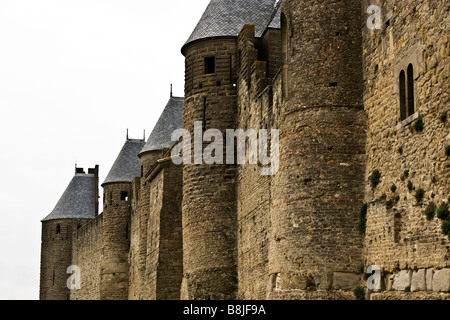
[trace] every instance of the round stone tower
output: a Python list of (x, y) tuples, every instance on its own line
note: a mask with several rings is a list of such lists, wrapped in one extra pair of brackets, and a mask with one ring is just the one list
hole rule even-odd
[(359, 0), (327, 1), (285, 0), (282, 9), (282, 50), (284, 54), (283, 83), (283, 101), (279, 124), (280, 134), (280, 169), (272, 183), (272, 206), (271, 219), (272, 229), (269, 253), (269, 268), (273, 287), (269, 292), (269, 298), (318, 298), (338, 294), (333, 289), (344, 289), (345, 297), (353, 297), (352, 291), (358, 284), (357, 268), (362, 264), (362, 238), (357, 229), (358, 213), (364, 198), (365, 127), (366, 122), (362, 99), (363, 89), (361, 35), (361, 4)]
[(134, 178), (140, 176), (140, 162), (138, 155), (146, 143), (144, 140), (134, 139), (128, 139), (127, 135), (127, 140), (102, 185), (104, 191), (103, 204), (103, 244), (100, 292), (100, 300), (128, 300), (129, 267), (128, 258), (130, 245), (131, 203), (131, 184)]
[[(185, 163), (183, 175), (183, 250), (184, 278), (182, 288), (182, 298), (193, 299), (233, 299), (237, 284), (236, 251), (235, 165), (208, 165), (203, 163), (198, 165)], [(185, 97), (184, 127), (194, 136), (194, 121), (202, 122), (201, 134), (211, 128), (217, 129), (224, 133), (226, 129), (234, 128), (235, 117), (236, 90), (233, 84), (235, 74), (234, 69), (236, 41), (232, 37), (199, 41), (184, 47), (187, 68)]]
[(69, 273), (72, 269), (68, 269), (72, 266), (72, 238), (73, 232), (92, 219), (98, 214), (98, 165), (86, 174), (82, 168), (76, 168), (75, 175), (71, 181), (52, 212), (45, 218), (42, 221), (41, 263), (40, 284), (40, 300), (70, 300), (70, 291), (72, 284), (68, 285)]

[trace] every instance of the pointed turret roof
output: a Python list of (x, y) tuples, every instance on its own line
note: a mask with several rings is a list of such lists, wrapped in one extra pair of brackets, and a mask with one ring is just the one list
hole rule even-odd
[(245, 24), (251, 24), (255, 25), (256, 37), (260, 37), (272, 20), (274, 13), (278, 8), (278, 0), (211, 0), (199, 22), (189, 38), (183, 47), (182, 51), (187, 44), (197, 40), (214, 37), (233, 36), (237, 36)]
[(285, 0), (280, 0), (276, 5), (273, 14), (272, 18), (268, 26), (266, 27), (269, 29), (281, 29), (281, 8), (284, 1)]
[(103, 181), (103, 185), (110, 183), (127, 182), (132, 182), (134, 178), (140, 176), (140, 161), (138, 155), (144, 146), (145, 144), (145, 140), (140, 140), (130, 139), (129, 140), (127, 136), (127, 140), (115, 161), (104, 182)]
[[(53, 220), (66, 219), (91, 219), (95, 218), (96, 203), (95, 202), (95, 189), (97, 177), (93, 174), (76, 173), (63, 194), (52, 212), (47, 217), (42, 220), (42, 222)], [(76, 172), (81, 172), (78, 168)]]
[(171, 141), (172, 134), (175, 130), (184, 128), (183, 118), (184, 104), (184, 97), (175, 97), (171, 96), (166, 106), (152, 132), (147, 142), (140, 152), (140, 155), (147, 152), (161, 150), (165, 148), (169, 148), (175, 143)]

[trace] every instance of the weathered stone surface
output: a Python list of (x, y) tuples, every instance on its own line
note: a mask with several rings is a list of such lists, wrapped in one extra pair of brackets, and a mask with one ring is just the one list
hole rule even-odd
[(392, 288), (397, 291), (405, 291), (406, 288), (411, 286), (412, 271), (410, 270), (401, 270), (395, 277), (394, 282)]
[(434, 292), (450, 292), (450, 268), (446, 268), (444, 269), (438, 270), (434, 273), (433, 278), (433, 283), (432, 287)]
[(432, 281), (434, 273), (434, 269), (433, 268), (430, 268), (426, 269), (426, 287), (427, 291), (431, 291), (432, 289)]
[(394, 275), (389, 273), (384, 276), (386, 292), (387, 291), (393, 290), (394, 276)]
[[(375, 170), (379, 170), (382, 176), (379, 185), (373, 189), (367, 179), (365, 200), (373, 203), (369, 206), (366, 234), (367, 259), (383, 266), (388, 271), (416, 268), (420, 269), (432, 267), (440, 268), (447, 267), (444, 257), (448, 256), (449, 238), (441, 240), (440, 223), (436, 221), (427, 221), (423, 214), (434, 193), (435, 202), (448, 199), (449, 191), (450, 173), (443, 149), (449, 142), (450, 121), (443, 122), (439, 120), (441, 114), (448, 111), (448, 94), (441, 95), (442, 85), (448, 85), (450, 58), (448, 54), (449, 47), (449, 33), (438, 26), (449, 25), (450, 18), (448, 14), (449, 4), (442, 6), (440, 1), (417, 0), (386, 0), (378, 3), (383, 13), (384, 24), (380, 30), (363, 29), (364, 106), (368, 116), (367, 157), (366, 178)], [(414, 102), (414, 107), (404, 120), (401, 116), (400, 105), (400, 75), (403, 71), (407, 74), (409, 65), (413, 70), (412, 74), (414, 94), (410, 102)], [(408, 190), (408, 180), (417, 189), (422, 188), (427, 192), (423, 204), (418, 205), (413, 193)], [(422, 116), (425, 124), (423, 131), (418, 132), (409, 128)], [(384, 194), (387, 195), (389, 202), (373, 202)], [(362, 5), (363, 9), (367, 8), (373, 1), (363, 0)], [(389, 190), (394, 183), (397, 187), (394, 194)], [(410, 171), (408, 177), (401, 177), (406, 170)], [(398, 202), (391, 200), (398, 196)]]
[[(185, 127), (192, 132), (193, 121), (203, 121), (205, 129), (280, 129), (280, 170), (276, 176), (261, 176), (258, 165), (222, 166), (186, 165), (177, 172), (170, 169), (154, 170), (167, 151), (159, 150), (141, 155), (142, 174), (128, 186), (106, 186), (106, 200), (103, 214), (80, 229), (64, 221), (43, 224), (42, 272), (41, 287), (43, 298), (99, 299), (108, 296), (120, 299), (231, 299), (296, 299), (354, 299), (352, 289), (361, 284), (355, 272), (361, 264), (369, 262), (383, 266), (386, 291), (372, 294), (373, 299), (448, 299), (448, 269), (439, 270), (433, 278), (433, 270), (448, 268), (448, 238), (442, 235), (440, 220), (427, 221), (423, 213), (427, 201), (447, 201), (450, 179), (449, 160), (444, 151), (450, 140), (450, 120), (440, 121), (441, 114), (448, 110), (446, 89), (450, 78), (450, 36), (444, 26), (449, 25), (448, 5), (446, 1), (423, 0), (393, 0), (379, 1), (384, 21), (381, 29), (368, 29), (366, 25), (368, 0), (319, 1), (285, 0), (282, 9), (282, 29), (271, 28), (258, 39), (253, 25), (245, 25), (236, 37), (202, 39), (185, 47)], [(414, 110), (409, 110), (406, 121), (401, 118), (399, 87), (401, 70), (406, 72), (410, 64), (412, 68)], [(65, 287), (65, 265), (71, 263), (82, 267), (83, 290), (69, 293)], [(358, 229), (358, 212), (363, 202), (369, 203), (364, 236)], [(423, 202), (418, 204), (408, 186), (409, 179), (416, 189), (423, 188), (426, 192)], [(376, 168), (382, 173), (380, 183), (374, 188), (367, 179)], [(409, 128), (421, 115), (426, 125), (420, 133)], [(124, 189), (130, 193), (131, 204), (115, 200)], [(205, 60), (214, 57), (214, 73), (206, 74)], [(64, 235), (54, 236), (55, 223), (60, 223)], [(408, 169), (409, 177), (401, 177)], [(404, 292), (408, 286), (414, 292)]]
[(425, 269), (421, 269), (416, 271), (412, 273), (411, 287), (411, 291), (413, 292), (418, 291), (422, 291), (426, 290), (426, 271)]
[(353, 290), (360, 285), (360, 275), (352, 273), (343, 273), (337, 272), (333, 274), (333, 286), (332, 284), (333, 289), (338, 290)]

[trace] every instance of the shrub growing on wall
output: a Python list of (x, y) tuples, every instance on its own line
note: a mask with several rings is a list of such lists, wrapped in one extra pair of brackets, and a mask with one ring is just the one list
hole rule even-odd
[(450, 214), (448, 206), (444, 201), (437, 210), (437, 214), (438, 218), (444, 220), (448, 219)]
[(435, 216), (437, 205), (433, 202), (431, 202), (427, 207), (425, 211), (425, 214), (427, 218), (427, 220), (432, 221)]
[(379, 171), (380, 170), (374, 170), (369, 178), (369, 180), (372, 186), (372, 188), (375, 188), (380, 182), (381, 175)]

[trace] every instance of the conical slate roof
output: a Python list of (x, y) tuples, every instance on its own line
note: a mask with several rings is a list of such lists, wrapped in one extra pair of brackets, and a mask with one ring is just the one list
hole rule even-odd
[(251, 24), (255, 25), (256, 37), (260, 37), (273, 18), (274, 12), (278, 9), (277, 0), (211, 0), (199, 22), (184, 46), (193, 41), (212, 37), (233, 36), (237, 36), (245, 24)]
[(151, 151), (161, 150), (165, 148), (169, 148), (175, 143), (171, 141), (172, 134), (175, 130), (184, 128), (183, 120), (184, 102), (184, 97), (174, 97), (172, 96), (169, 100), (166, 106), (152, 132), (146, 144), (142, 149), (140, 154)]
[(146, 141), (142, 140), (136, 140), (127, 138), (127, 140), (108, 174), (103, 184), (122, 182), (132, 182), (134, 178), (140, 176), (140, 161), (138, 155), (144, 146)]
[(276, 29), (281, 29), (281, 8), (284, 1), (285, 0), (280, 0), (276, 5), (276, 7), (272, 18), (267, 28)]
[(93, 174), (76, 173), (52, 212), (47, 217), (42, 220), (42, 222), (53, 220), (66, 219), (91, 219), (95, 218), (95, 202), (94, 198), (95, 192), (94, 188), (96, 184), (95, 182), (96, 176)]

